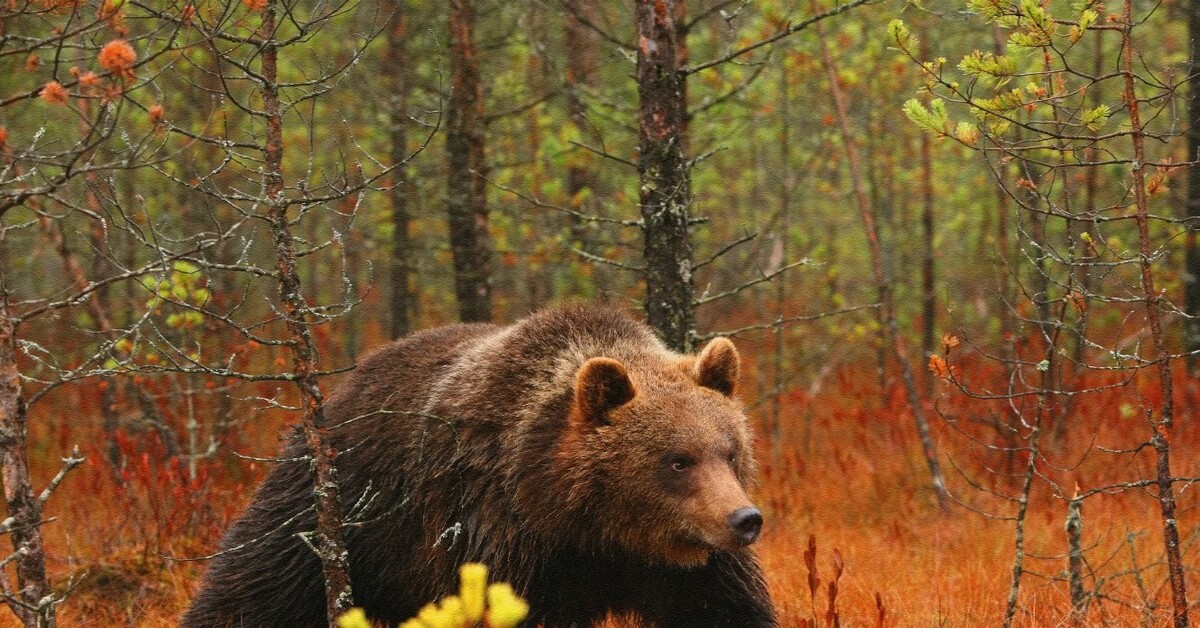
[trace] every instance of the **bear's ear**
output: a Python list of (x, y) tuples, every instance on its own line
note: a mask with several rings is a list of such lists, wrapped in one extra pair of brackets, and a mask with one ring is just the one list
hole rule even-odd
[(726, 396), (732, 396), (738, 379), (740, 358), (738, 351), (731, 341), (722, 337), (718, 337), (709, 342), (701, 352), (695, 362), (693, 370), (693, 376), (700, 385), (716, 391)]
[(608, 412), (632, 400), (636, 393), (634, 386), (624, 365), (616, 360), (604, 357), (598, 357), (587, 360), (577, 374), (575, 383), (573, 415), (579, 420), (590, 425), (601, 425), (609, 422)]

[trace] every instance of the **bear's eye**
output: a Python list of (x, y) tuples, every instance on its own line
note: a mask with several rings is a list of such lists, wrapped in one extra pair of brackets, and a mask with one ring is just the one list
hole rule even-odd
[(696, 464), (695, 459), (687, 455), (679, 454), (675, 455), (669, 456), (667, 460), (669, 467), (676, 472), (685, 472)]

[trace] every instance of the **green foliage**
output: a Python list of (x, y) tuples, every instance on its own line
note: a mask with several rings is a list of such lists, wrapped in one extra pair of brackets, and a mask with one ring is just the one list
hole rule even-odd
[(1003, 27), (1016, 29), (1009, 39), (1009, 45), (1016, 48), (1040, 48), (1049, 46), (1058, 30), (1058, 25), (1053, 18), (1037, 0), (1021, 0), (1019, 8), (1012, 14), (1001, 17), (998, 22)]
[(1009, 0), (968, 0), (967, 4), (968, 10), (983, 17), (986, 22), (994, 22), (1006, 14), (1011, 4)]
[(934, 134), (949, 134), (950, 123), (943, 99), (932, 99), (928, 108), (914, 98), (905, 102), (904, 111), (907, 117), (921, 129)]
[(1080, 124), (1092, 131), (1098, 131), (1101, 126), (1107, 121), (1111, 114), (1111, 110), (1109, 106), (1105, 104), (1101, 104), (1093, 108), (1084, 110), (1080, 116)]
[(205, 287), (206, 283), (199, 266), (190, 262), (180, 260), (172, 263), (172, 271), (165, 276), (153, 277), (148, 276), (140, 278), (141, 285), (152, 294), (146, 304), (149, 309), (158, 310), (167, 304), (183, 306), (187, 309), (169, 314), (164, 321), (168, 327), (178, 329), (188, 329), (197, 327), (203, 323), (204, 317), (200, 310), (207, 304), (211, 297), (210, 291)]
[(976, 50), (962, 59), (958, 66), (964, 73), (974, 78), (982, 80), (984, 84), (998, 89), (1014, 77), (1018, 71), (1014, 60), (1007, 56), (997, 56), (990, 52), (981, 52)]
[(887, 30), (889, 38), (897, 44), (902, 49), (908, 51), (915, 51), (919, 43), (915, 35), (914, 37), (901, 19), (893, 19), (888, 23)]

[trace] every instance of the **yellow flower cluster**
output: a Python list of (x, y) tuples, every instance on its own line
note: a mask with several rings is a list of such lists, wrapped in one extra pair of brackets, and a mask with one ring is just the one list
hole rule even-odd
[[(460, 569), (460, 594), (449, 596), (436, 603), (429, 603), (421, 609), (416, 617), (401, 624), (401, 628), (473, 628), (480, 625), (481, 619), (485, 628), (515, 628), (528, 614), (528, 604), (516, 594), (508, 583), (487, 584), (487, 567), (479, 563), (466, 563)], [(339, 628), (371, 628), (363, 609), (353, 608), (338, 620)]]

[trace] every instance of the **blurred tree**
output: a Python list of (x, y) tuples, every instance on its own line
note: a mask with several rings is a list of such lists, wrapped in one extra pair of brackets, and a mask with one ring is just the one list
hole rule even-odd
[[(594, 23), (596, 10), (592, 3), (585, 0), (565, 0), (565, 38), (566, 62), (565, 85), (568, 118), (577, 141), (594, 136), (587, 112), (586, 95), (596, 89), (598, 54), (597, 34), (586, 25)], [(588, 230), (595, 225), (584, 220), (585, 215), (594, 214), (594, 203), (587, 202), (596, 193), (597, 177), (589, 162), (581, 159), (571, 159), (567, 165), (567, 194), (571, 207), (576, 213), (571, 215), (572, 237), (585, 252), (594, 255), (599, 253), (594, 246), (595, 238), (589, 235)]]
[[(845, 97), (839, 85), (839, 75), (828, 43), (824, 24), (817, 23), (818, 44), (828, 80), (835, 115), (842, 134), (842, 141), (851, 180), (851, 190), (865, 230), (871, 257), (873, 277), (881, 306), (880, 310), (887, 346), (901, 373), (902, 382), (922, 447), (931, 482), (939, 507), (944, 511), (949, 511), (950, 501), (931, 433), (908, 354), (907, 345), (898, 325), (893, 280), (884, 261), (879, 230), (867, 194), (860, 157), (849, 123)], [(932, 208), (926, 205), (924, 209), (931, 212)]]
[(411, 312), (415, 298), (410, 283), (415, 252), (411, 244), (409, 205), (408, 201), (412, 189), (408, 182), (408, 97), (411, 83), (407, 50), (408, 36), (407, 0), (393, 0), (385, 5), (384, 10), (390, 12), (382, 70), (388, 81), (388, 99), (391, 161), (394, 168), (388, 194), (391, 205), (393, 230), (390, 271), (390, 336), (396, 339), (412, 332)]
[[(1200, 244), (1197, 240), (1197, 234), (1200, 230), (1200, 167), (1194, 163), (1188, 170), (1188, 179), (1186, 197), (1186, 215), (1188, 219), (1188, 229), (1185, 235), (1185, 265), (1183, 276), (1185, 291), (1184, 313), (1189, 317), (1185, 325), (1185, 346), (1188, 351), (1187, 366), (1194, 375), (1200, 367)], [(1190, 47), (1186, 75), (1190, 77), (1188, 95), (1188, 116), (1186, 161), (1191, 162), (1200, 161), (1200, 78), (1200, 32), (1200, 0), (1189, 0), (1187, 4), (1188, 28)]]
[(486, 191), (488, 172), (484, 151), (485, 139), (483, 124), (484, 93), (480, 73), (479, 52), (474, 41), (475, 19), (473, 0), (451, 0), (449, 16), (449, 41), (450, 91), (446, 111), (447, 200), (449, 235), (455, 270), (455, 291), (459, 307), (459, 318), (464, 322), (486, 322), (492, 319), (491, 273), (493, 248), (488, 230), (488, 208)]

